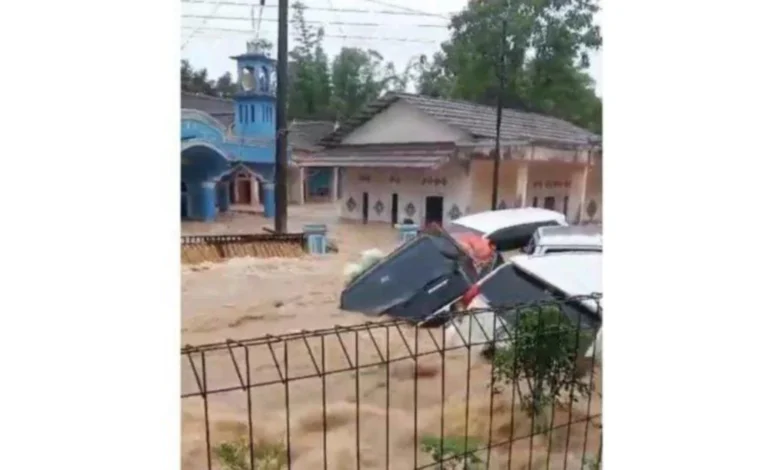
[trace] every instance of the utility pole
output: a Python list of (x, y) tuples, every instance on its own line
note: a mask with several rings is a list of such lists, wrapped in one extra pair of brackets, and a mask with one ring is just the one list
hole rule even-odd
[(276, 111), (275, 179), (275, 202), (276, 206), (275, 217), (275, 232), (280, 233), (287, 233), (287, 181), (288, 147), (287, 115), (288, 87), (288, 0), (278, 0), (278, 7), (277, 72)]
[(496, 135), (494, 161), (494, 165), (492, 179), (492, 188), (491, 209), (496, 210), (498, 206), (498, 196), (499, 174), (501, 155), (501, 146), (500, 135), (503, 107), (503, 98), (505, 75), (505, 57), (507, 26), (507, 18), (508, 10), (506, 7), (502, 14), (501, 33), (501, 39), (499, 52), (498, 69), (498, 80), (499, 82), (497, 95), (496, 114)]

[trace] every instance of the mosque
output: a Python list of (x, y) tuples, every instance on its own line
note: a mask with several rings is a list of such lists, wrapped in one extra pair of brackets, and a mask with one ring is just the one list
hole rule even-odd
[[(181, 218), (214, 222), (218, 213), (228, 211), (231, 205), (256, 206), (267, 217), (274, 218), (276, 207), (274, 187), (275, 180), (276, 61), (262, 53), (259, 42), (254, 40), (247, 42), (247, 52), (230, 58), (236, 61), (239, 90), (231, 100), (182, 92), (181, 127)], [(290, 145), (288, 152), (288, 202), (294, 204), (314, 200), (324, 192), (336, 194), (329, 186), (331, 169), (298, 168), (293, 160), (292, 149), (303, 155), (318, 150), (318, 141), (333, 130), (333, 122), (291, 122), (289, 137)]]

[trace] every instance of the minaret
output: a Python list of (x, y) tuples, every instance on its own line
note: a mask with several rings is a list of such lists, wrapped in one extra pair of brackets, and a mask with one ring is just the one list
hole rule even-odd
[(268, 57), (262, 49), (264, 43), (257, 37), (247, 42), (247, 52), (231, 58), (237, 61), (237, 72), (239, 90), (234, 97), (235, 102), (234, 131), (239, 136), (257, 138), (273, 138), (275, 127), (276, 79), (276, 61)]

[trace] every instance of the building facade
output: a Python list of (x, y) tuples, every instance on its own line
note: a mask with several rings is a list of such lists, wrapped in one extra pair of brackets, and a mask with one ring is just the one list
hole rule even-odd
[[(332, 173), (332, 185), (340, 187), (339, 208), (341, 217), (353, 221), (396, 223), (408, 221), (418, 224), (436, 223), (445, 224), (467, 214), (491, 209), (491, 203), (495, 145), (495, 110), (490, 107), (463, 102), (435, 99), (416, 95), (393, 93), (384, 97), (323, 140), (326, 149), (322, 153), (297, 161), (299, 166), (341, 168)], [(598, 137), (567, 122), (546, 116), (506, 109), (502, 124), (502, 157), (499, 165), (498, 208), (545, 207), (563, 212), (571, 223), (599, 222), (601, 218), (601, 149)]]
[[(181, 217), (209, 221), (215, 220), (218, 212), (228, 211), (231, 203), (262, 203), (266, 217), (273, 217), (275, 212), (274, 185), (276, 79), (275, 62), (260, 52), (259, 44), (250, 40), (246, 53), (233, 57), (237, 64), (240, 90), (230, 103), (232, 107), (232, 120), (227, 116), (225, 99), (220, 104), (213, 100), (200, 106), (212, 106), (213, 110), (206, 111), (187, 107), (183, 96), (181, 120)], [(207, 98), (197, 98), (202, 102)]]

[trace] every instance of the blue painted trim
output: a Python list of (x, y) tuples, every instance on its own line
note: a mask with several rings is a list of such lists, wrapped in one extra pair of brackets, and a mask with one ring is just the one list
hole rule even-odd
[(235, 160), (230, 157), (220, 149), (216, 146), (206, 141), (204, 141), (199, 139), (187, 140), (182, 146), (181, 152), (200, 146), (207, 148), (215, 152), (216, 153), (228, 162), (232, 162)]

